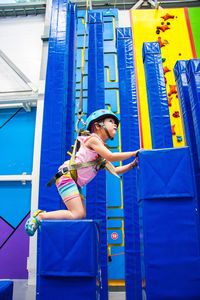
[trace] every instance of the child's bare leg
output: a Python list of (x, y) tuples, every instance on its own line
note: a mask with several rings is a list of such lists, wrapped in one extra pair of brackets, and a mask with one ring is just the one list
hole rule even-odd
[(85, 212), (85, 208), (82, 200), (80, 196), (77, 196), (77, 197), (67, 201), (66, 204), (68, 210), (60, 210), (49, 212), (41, 212), (38, 216), (37, 218), (41, 221), (42, 220), (53, 220), (58, 219), (63, 220), (67, 219), (71, 220), (76, 219), (81, 219), (85, 218), (86, 213)]

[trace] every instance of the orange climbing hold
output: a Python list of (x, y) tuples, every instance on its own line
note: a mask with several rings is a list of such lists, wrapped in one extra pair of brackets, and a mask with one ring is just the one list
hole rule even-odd
[(172, 94), (177, 94), (177, 89), (176, 85), (169, 85), (170, 90), (168, 94), (169, 98)]
[(173, 125), (171, 126), (172, 134), (172, 135), (176, 135), (175, 129), (175, 125)]
[(166, 32), (165, 31), (170, 29), (171, 28), (167, 25), (163, 25), (161, 26), (157, 26), (157, 29), (161, 30), (162, 32)]
[(174, 15), (171, 15), (167, 13), (167, 14), (161, 17), (164, 21), (167, 21), (169, 19), (174, 19)]
[(165, 73), (172, 71), (166, 66), (163, 68), (164, 74), (167, 74)]
[(172, 97), (168, 97), (168, 106), (170, 106), (171, 108), (172, 104), (172, 100), (173, 98)]
[(157, 40), (160, 45), (160, 47), (163, 47), (168, 44), (168, 41), (166, 40), (162, 41), (160, 36), (159, 38), (158, 36), (158, 40)]

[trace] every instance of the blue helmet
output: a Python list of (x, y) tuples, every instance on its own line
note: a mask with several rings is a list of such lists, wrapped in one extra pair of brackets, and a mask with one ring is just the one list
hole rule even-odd
[(106, 109), (101, 109), (94, 111), (86, 120), (85, 127), (86, 125), (86, 130), (91, 130), (91, 126), (93, 122), (96, 122), (102, 120), (106, 118), (112, 117), (114, 119), (117, 126), (119, 125), (119, 120), (117, 116), (110, 110)]

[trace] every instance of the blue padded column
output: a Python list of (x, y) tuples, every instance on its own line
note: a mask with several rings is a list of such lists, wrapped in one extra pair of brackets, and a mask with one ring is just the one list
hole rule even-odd
[(99, 261), (99, 223), (91, 220), (78, 220), (74, 221), (64, 220), (58, 220), (56, 221), (46, 221), (42, 222), (41, 229), (39, 233), (38, 245), (37, 288), (37, 300), (53, 300), (57, 299), (80, 300), (94, 300), (99, 299), (99, 292), (100, 288), (99, 283), (100, 270)]
[[(89, 25), (88, 31), (89, 35), (88, 50), (88, 115), (97, 109), (104, 108), (105, 104), (104, 81), (104, 71), (103, 48), (103, 18), (101, 13), (91, 12), (88, 19)], [(108, 283), (107, 258), (108, 260), (107, 252), (106, 207), (106, 180), (105, 171), (100, 171), (96, 178), (87, 186), (87, 197), (86, 202), (87, 214), (87, 218), (97, 219), (101, 219), (101, 261), (102, 283), (102, 287), (100, 297), (103, 300), (108, 299)]]
[[(200, 200), (200, 168), (198, 162), (197, 144), (196, 142), (194, 125), (193, 121), (191, 104), (189, 94), (189, 90), (187, 78), (187, 65), (188, 61), (182, 61), (184, 60), (180, 61), (177, 61), (176, 64), (174, 68), (174, 72), (176, 80), (179, 96), (181, 103), (182, 116), (183, 116), (185, 132), (186, 140), (190, 150), (195, 174), (196, 184), (197, 194), (198, 196), (197, 201), (199, 202)], [(200, 202), (199, 204), (198, 202), (198, 207), (200, 207)]]
[(139, 155), (138, 184), (139, 188), (138, 192), (139, 198), (142, 202), (143, 214), (144, 242), (144, 255), (146, 279), (146, 292), (148, 300), (179, 300), (196, 300), (200, 299), (200, 254), (196, 214), (196, 206), (195, 202), (196, 195), (194, 187), (194, 177), (189, 148), (185, 148), (142, 151)]
[[(140, 147), (139, 140), (139, 132), (138, 115), (137, 104), (136, 85), (134, 67), (133, 48), (131, 28), (120, 28), (116, 30), (117, 38), (117, 54), (118, 60), (119, 82), (120, 106), (121, 127), (122, 151), (132, 151), (137, 149)], [(137, 199), (136, 178), (136, 171), (135, 169), (123, 175), (123, 187), (124, 209), (124, 220), (125, 242), (125, 269), (126, 291), (126, 300), (130, 299), (141, 300), (141, 275), (140, 252), (139, 223), (139, 212)]]
[(46, 79), (43, 124), (41, 158), (40, 179), (39, 202), (39, 208), (47, 210), (54, 210), (60, 208), (60, 197), (59, 197), (55, 187), (47, 188), (46, 185), (49, 180), (57, 171), (58, 167), (66, 158), (67, 144), (66, 129), (70, 120), (69, 112), (68, 108), (72, 106), (73, 100), (68, 98), (68, 76), (69, 70), (68, 57), (69, 36), (67, 28), (70, 25), (67, 23), (69, 10), (67, 0), (53, 0), (49, 42), (48, 57), (48, 61)]
[(169, 113), (167, 94), (166, 89), (163, 70), (162, 65), (162, 61), (159, 43), (155, 42), (149, 42), (143, 44), (143, 51), (142, 49), (144, 65), (146, 81), (146, 85), (148, 101), (149, 112), (150, 122), (152, 141), (152, 148), (158, 148), (173, 147)]
[(189, 89), (189, 93), (191, 105), (192, 117), (193, 117), (194, 131), (196, 139), (197, 150), (199, 169), (200, 167), (200, 59), (192, 59), (194, 60), (189, 60), (187, 66), (187, 76)]

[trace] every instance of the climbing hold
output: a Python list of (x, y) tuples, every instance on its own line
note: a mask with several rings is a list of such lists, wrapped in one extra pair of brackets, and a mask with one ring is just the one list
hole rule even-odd
[(160, 47), (164, 47), (165, 45), (169, 44), (167, 40), (162, 41), (160, 36), (159, 38), (158, 36), (158, 40), (157, 40), (160, 45)]
[(166, 66), (163, 68), (164, 74), (167, 74), (165, 73), (172, 71)]
[(163, 64), (166, 60), (166, 58), (162, 58), (162, 62)]
[(156, 34), (160, 34), (160, 30), (157, 29), (156, 32)]
[(174, 15), (171, 15), (167, 13), (167, 14), (161, 17), (164, 21), (167, 21), (169, 19), (174, 19)]
[(176, 85), (169, 85), (170, 90), (168, 94), (169, 98), (172, 94), (177, 94), (177, 89)]
[(172, 135), (176, 135), (175, 129), (175, 125), (172, 125), (171, 127)]
[(172, 114), (174, 118), (179, 118), (180, 116), (179, 111), (176, 111)]
[(167, 25), (163, 25), (161, 26), (157, 26), (157, 31), (158, 29), (161, 30), (162, 32), (166, 32), (165, 31), (170, 29), (171, 28)]
[(172, 97), (168, 97), (168, 106), (170, 106), (171, 108), (172, 104), (172, 100), (173, 98)]
[(177, 138), (177, 142), (182, 142), (183, 138), (182, 140), (182, 136), (178, 135), (180, 136), (175, 137)]
[(165, 84), (167, 84), (167, 80), (165, 76), (164, 77)]

